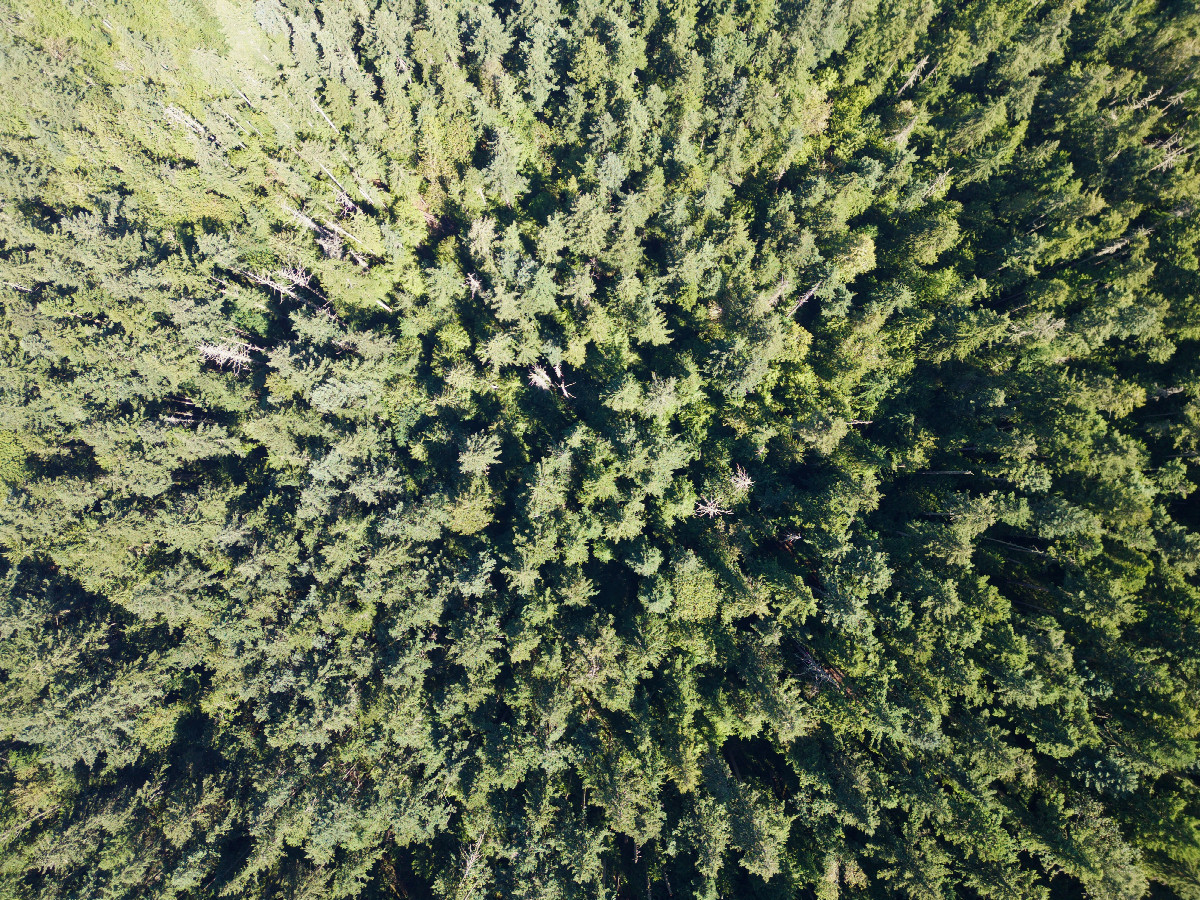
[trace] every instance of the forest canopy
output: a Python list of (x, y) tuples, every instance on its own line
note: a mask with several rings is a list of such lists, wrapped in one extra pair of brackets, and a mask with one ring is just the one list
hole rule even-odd
[(1200, 7), (1179, 0), (0, 0), (0, 899), (425, 898), (1200, 900), (1200, 258)]

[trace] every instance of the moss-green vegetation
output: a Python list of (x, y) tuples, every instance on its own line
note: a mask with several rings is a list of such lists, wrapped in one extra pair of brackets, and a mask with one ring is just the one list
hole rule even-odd
[(1200, 450), (1200, 169), (1200, 12), (1176, 0), (503, 0), (0, 0), (0, 898), (492, 898), (1199, 899), (1200, 523), (1192, 493)]

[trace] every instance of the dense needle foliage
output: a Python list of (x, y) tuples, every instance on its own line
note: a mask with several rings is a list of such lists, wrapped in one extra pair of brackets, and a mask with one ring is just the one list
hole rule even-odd
[(0, 0), (0, 898), (1013, 898), (1200, 898), (1200, 515), (1189, 496), (1200, 473), (1200, 9), (1185, 0)]

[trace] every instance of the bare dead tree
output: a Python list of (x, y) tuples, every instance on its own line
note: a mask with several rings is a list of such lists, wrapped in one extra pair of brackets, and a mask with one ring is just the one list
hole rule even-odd
[(179, 107), (173, 105), (169, 105), (164, 108), (164, 117), (170, 123), (181, 126), (190, 130), (202, 137), (206, 137), (208, 133), (202, 124)]
[(320, 233), (321, 229), (316, 222), (301, 212), (292, 208), (281, 201), (279, 205), (283, 211), (291, 216), (299, 224), (315, 232)]
[(896, 96), (898, 97), (915, 84), (928, 64), (930, 58), (926, 56), (917, 62), (913, 69), (909, 73), (905, 82), (897, 92)]
[(801, 662), (801, 675), (809, 680), (818, 690), (833, 689), (845, 693), (842, 675), (836, 670), (821, 663), (810, 650), (798, 641), (793, 641)]
[(721, 507), (719, 497), (715, 497), (711, 499), (701, 497), (697, 502), (694, 513), (698, 517), (703, 517), (714, 518), (719, 516), (731, 514), (731, 510)]
[(470, 897), (474, 892), (471, 888), (471, 876), (481, 856), (482, 850), (487, 837), (486, 827), (469, 850), (464, 850), (462, 855), (463, 861), (463, 873), (456, 896), (460, 898)]
[(793, 316), (798, 310), (814, 296), (819, 288), (821, 283), (814, 285), (792, 305), (788, 313), (789, 317)]
[(260, 349), (246, 343), (231, 345), (200, 343), (197, 348), (203, 358), (223, 369), (227, 368), (238, 374), (251, 363), (250, 351)]
[(741, 465), (737, 465), (734, 472), (730, 478), (731, 483), (735, 491), (743, 494), (749, 492), (755, 483), (751, 477)]
[(907, 141), (915, 127), (919, 119), (919, 115), (914, 115), (910, 121), (898, 132), (890, 139), (899, 146), (903, 146)]
[(774, 308), (791, 287), (791, 281), (785, 276), (781, 278), (775, 291), (768, 302), (770, 307)]
[(335, 259), (340, 259), (343, 255), (343, 242), (338, 234), (323, 232), (317, 237), (317, 243), (328, 258)]

